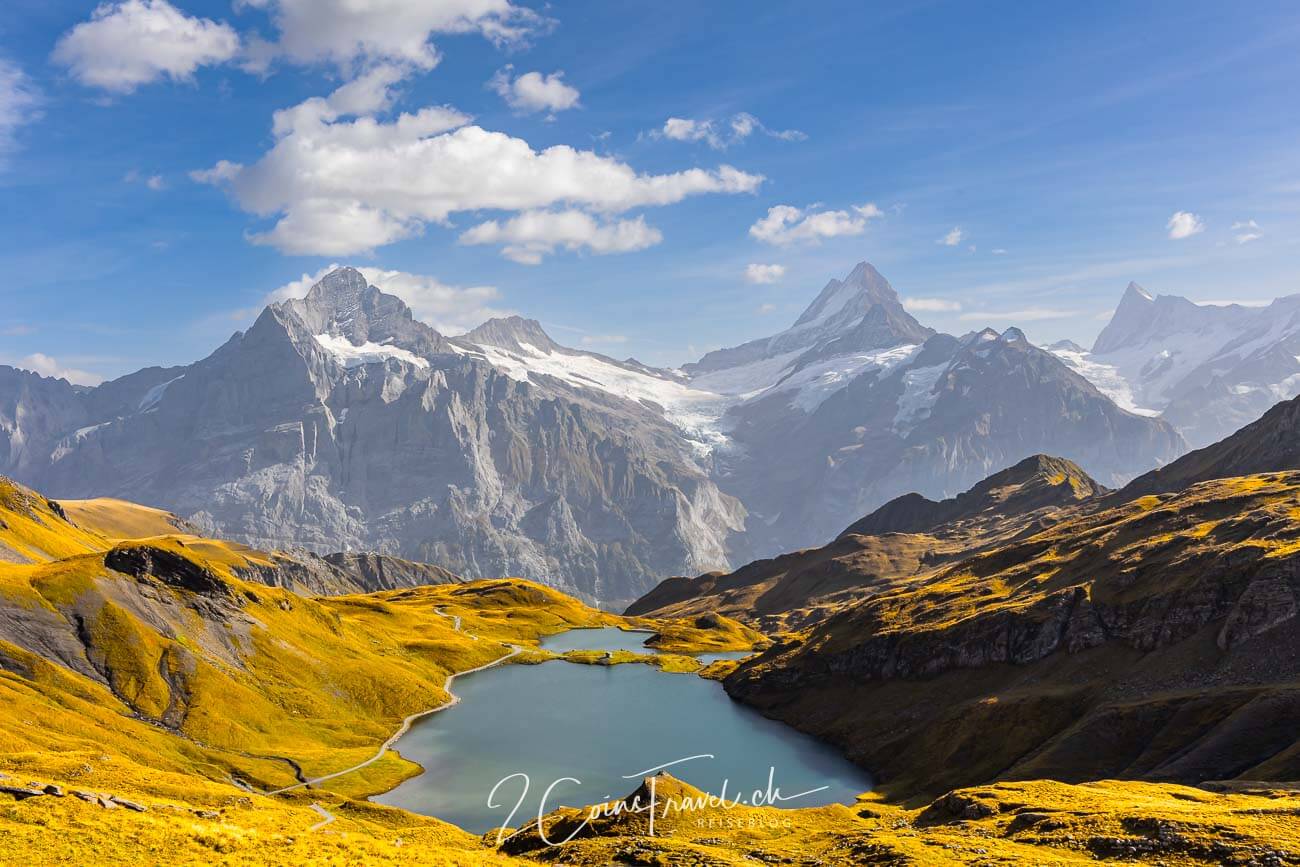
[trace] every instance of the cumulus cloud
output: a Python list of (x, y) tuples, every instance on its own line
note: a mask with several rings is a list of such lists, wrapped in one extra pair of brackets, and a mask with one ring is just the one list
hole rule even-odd
[(779, 264), (763, 264), (751, 263), (746, 266), (744, 274), (747, 282), (754, 284), (772, 284), (783, 278), (786, 272), (786, 267)]
[(65, 366), (52, 357), (42, 353), (33, 353), (21, 359), (15, 366), (48, 377), (65, 379), (72, 384), (94, 386), (103, 382), (103, 376), (86, 371)]
[[(609, 215), (640, 207), (675, 204), (690, 196), (711, 193), (747, 193), (755, 191), (764, 178), (723, 164), (713, 171), (698, 168), (662, 175), (641, 174), (617, 159), (562, 144), (535, 151), (525, 140), (470, 124), (470, 118), (449, 107), (426, 107), (384, 122), (369, 114), (391, 103), (391, 84), (381, 80), (354, 89), (351, 82), (325, 98), (314, 98), (274, 114), (274, 145), (258, 162), (247, 166), (225, 160), (190, 175), (196, 181), (225, 186), (245, 212), (278, 219), (272, 229), (250, 235), (251, 240), (293, 254), (344, 255), (359, 253), (420, 233), (428, 222), (446, 224), (454, 213), (483, 209), (528, 212), (563, 206)], [(654, 230), (625, 221), (616, 235), (636, 234), (645, 246)]]
[(0, 166), (16, 144), (15, 138), (17, 130), (32, 120), (37, 115), (39, 98), (35, 89), (27, 75), (15, 64), (0, 57)]
[(439, 63), (439, 54), (431, 39), (436, 34), (479, 33), (498, 44), (517, 43), (546, 25), (546, 20), (530, 10), (514, 5), (508, 0), (241, 0), (237, 5), (267, 10), (280, 34), (276, 43), (258, 43), (249, 59), (254, 67), (262, 66), (279, 55), (298, 63), (329, 62), (349, 70), (373, 62), (397, 62), (428, 71)]
[(1178, 211), (1171, 216), (1167, 224), (1168, 238), (1172, 240), (1181, 240), (1203, 232), (1205, 228), (1203, 220), (1196, 214), (1185, 211)]
[(186, 15), (165, 0), (123, 0), (103, 3), (95, 8), (89, 20), (79, 23), (59, 39), (52, 55), (56, 62), (68, 68), (73, 77), (85, 85), (117, 93), (128, 93), (140, 86), (165, 77), (175, 80), (187, 80), (201, 67), (223, 63), (235, 57), (240, 49), (240, 37), (227, 23)]
[(1240, 245), (1249, 243), (1263, 237), (1262, 229), (1254, 219), (1246, 221), (1240, 221), (1232, 224), (1232, 228), (1235, 242)]
[(502, 97), (511, 108), (522, 113), (547, 112), (553, 117), (555, 113), (577, 107), (579, 103), (580, 92), (563, 81), (564, 72), (560, 71), (547, 75), (534, 71), (525, 73), (515, 78), (511, 77), (513, 67), (508, 65), (497, 72), (489, 82), (489, 86)]
[(872, 202), (859, 206), (853, 206), (848, 210), (824, 210), (802, 209), (788, 205), (780, 205), (770, 208), (765, 216), (750, 226), (749, 234), (756, 239), (773, 245), (786, 245), (798, 242), (818, 243), (825, 238), (859, 235), (865, 232), (869, 220), (883, 216), (883, 212)]
[[(448, 335), (463, 333), (492, 318), (510, 315), (511, 311), (494, 307), (500, 299), (498, 289), (490, 286), (458, 287), (446, 284), (431, 276), (371, 267), (357, 268), (369, 282), (383, 291), (401, 298), (412, 310), (415, 317)], [(263, 300), (266, 304), (305, 297), (311, 287), (328, 273), (338, 268), (339, 264), (332, 264), (312, 274), (307, 274), (276, 289)]]
[(662, 240), (662, 233), (646, 224), (643, 218), (603, 222), (584, 212), (570, 209), (562, 211), (531, 211), (523, 213), (503, 222), (492, 220), (478, 224), (462, 234), (458, 241), (465, 245), (502, 244), (502, 255), (520, 264), (537, 265), (558, 247), (573, 251), (585, 249), (599, 255), (637, 251), (656, 245)]
[(936, 243), (951, 247), (958, 246), (964, 238), (965, 234), (961, 227), (955, 227), (943, 237), (939, 239)]
[(756, 308), (756, 312), (760, 315), (766, 315), (776, 311), (776, 305), (769, 303), (763, 303)]
[(651, 138), (688, 142), (703, 142), (712, 148), (721, 150), (745, 140), (756, 132), (785, 141), (799, 141), (807, 138), (806, 134), (798, 130), (774, 130), (769, 128), (753, 115), (743, 112), (733, 115), (730, 119), (721, 121), (670, 117), (661, 128), (650, 132)]
[(918, 297), (902, 299), (906, 310), (920, 312), (959, 312), (962, 308), (961, 302), (939, 298), (928, 298)]

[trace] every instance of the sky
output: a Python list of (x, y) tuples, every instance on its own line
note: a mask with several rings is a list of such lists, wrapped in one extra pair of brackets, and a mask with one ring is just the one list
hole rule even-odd
[(1199, 301), (1258, 304), (1300, 289), (1300, 8), (1290, 2), (1015, 3), (843, 2), (428, 0), (6, 0), (0, 30), (0, 361), (90, 384), (150, 365), (193, 362), (248, 325), (267, 302), (299, 292), (333, 264), (353, 264), (447, 334), (509, 312), (539, 319), (558, 342), (668, 367), (788, 326), (826, 283), (867, 259), (889, 279), (921, 322), (951, 333), (1018, 325), (1038, 341), (1094, 339), (1129, 282)]

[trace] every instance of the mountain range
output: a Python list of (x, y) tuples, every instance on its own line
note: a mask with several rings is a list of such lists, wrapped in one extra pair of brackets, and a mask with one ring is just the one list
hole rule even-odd
[(1264, 306), (1198, 304), (1177, 295), (1152, 295), (1135, 283), (1130, 283), (1113, 315), (1088, 352), (1077, 346), (1054, 345), (1051, 350), (1127, 410), (1168, 420), (1194, 448), (1215, 442), (1255, 419), (1276, 402), (1300, 395), (1300, 294), (1279, 298)]
[(917, 323), (883, 275), (862, 262), (842, 280), (831, 280), (790, 328), (669, 370), (560, 346), (535, 321), (514, 317), (492, 320), (464, 335), (449, 338), (414, 318), (408, 306), (345, 267), (326, 275), (304, 297), (275, 303), (206, 359), (182, 367), (148, 368), (91, 389), (0, 367), (0, 470), (57, 498), (116, 496), (174, 511), (203, 531), (267, 549), (370, 551), (437, 564), (465, 577), (522, 574), (610, 607), (628, 603), (665, 577), (711, 571), (831, 539), (854, 519), (903, 493), (946, 498), (1028, 455), (1049, 451), (1076, 462), (1103, 485), (1116, 486), (1179, 455), (1186, 443), (1168, 422), (1125, 410), (1054, 353), (1035, 346), (1017, 328), (946, 336)]

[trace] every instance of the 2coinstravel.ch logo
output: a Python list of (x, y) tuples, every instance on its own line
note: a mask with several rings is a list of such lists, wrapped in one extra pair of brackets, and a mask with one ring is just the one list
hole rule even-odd
[[(624, 800), (608, 800), (586, 808), (586, 817), (562, 839), (554, 840), (548, 838), (545, 819), (549, 803), (558, 808), (557, 796), (572, 799), (574, 791), (582, 786), (582, 781), (574, 777), (561, 777), (549, 782), (538, 803), (535, 831), (546, 846), (560, 846), (572, 840), (595, 820), (629, 814), (645, 814), (648, 822), (647, 835), (656, 836), (656, 822), (672, 816), (707, 810), (733, 810), (740, 807), (774, 807), (826, 790), (828, 785), (787, 795), (776, 785), (776, 767), (769, 767), (766, 785), (749, 793), (728, 797), (729, 780), (723, 779), (716, 794), (705, 792), (688, 796), (661, 795), (658, 787), (661, 774), (669, 768), (696, 761), (716, 758), (713, 754), (699, 754), (675, 760), (623, 776), (627, 780), (644, 778), (645, 789)], [(508, 801), (498, 802), (498, 796), (512, 784), (519, 784), (520, 791), (497, 833), (497, 846), (518, 834), (525, 828), (507, 833), (533, 785), (529, 774), (519, 772), (505, 776), (494, 785), (488, 796), (487, 807), (495, 809), (507, 807)], [(728, 819), (712, 816), (697, 820), (698, 827), (719, 828), (744, 827), (772, 824), (789, 827), (789, 820)]]

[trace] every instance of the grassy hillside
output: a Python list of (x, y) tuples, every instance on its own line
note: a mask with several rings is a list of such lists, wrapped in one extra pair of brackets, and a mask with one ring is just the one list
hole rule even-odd
[[(251, 552), (184, 533), (125, 537), (160, 529), (147, 515), (115, 506), (96, 520), (70, 514), (19, 486), (0, 482), (0, 541), (13, 555), (0, 570), (0, 863), (515, 865), (556, 860), (574, 864), (981, 863), (996, 859), (1038, 863), (1076, 863), (1117, 852), (1157, 853), (1165, 864), (1206, 863), (1233, 853), (1300, 858), (1290, 822), (1300, 805), (1288, 791), (1227, 795), (1163, 786), (1112, 783), (1081, 787), (1042, 783), (1001, 785), (904, 807), (869, 796), (856, 806), (787, 811), (765, 808), (707, 809), (667, 820), (653, 838), (631, 821), (600, 822), (561, 850), (540, 845), (535, 830), (525, 830), (501, 848), (441, 822), (363, 800), (420, 770), (384, 745), (405, 718), (448, 702), (447, 677), (524, 649), (508, 662), (537, 662), (551, 656), (536, 647), (540, 636), (573, 626), (653, 628), (666, 670), (694, 670), (686, 652), (750, 648), (766, 639), (741, 623), (713, 613), (670, 621), (615, 617), (534, 583), (511, 578), (315, 599), (238, 577)], [(342, 771), (348, 772), (305, 789), (296, 783)]]
[(1203, 482), (1183, 491), (1087, 509), (926, 571), (855, 603), (741, 668), (726, 681), (729, 692), (843, 746), (898, 795), (929, 793), (997, 778), (1099, 779), (1111, 776), (1189, 782), (1226, 778), (1300, 780), (1300, 630), (1296, 630), (1300, 608), (1300, 472), (1285, 472)]

